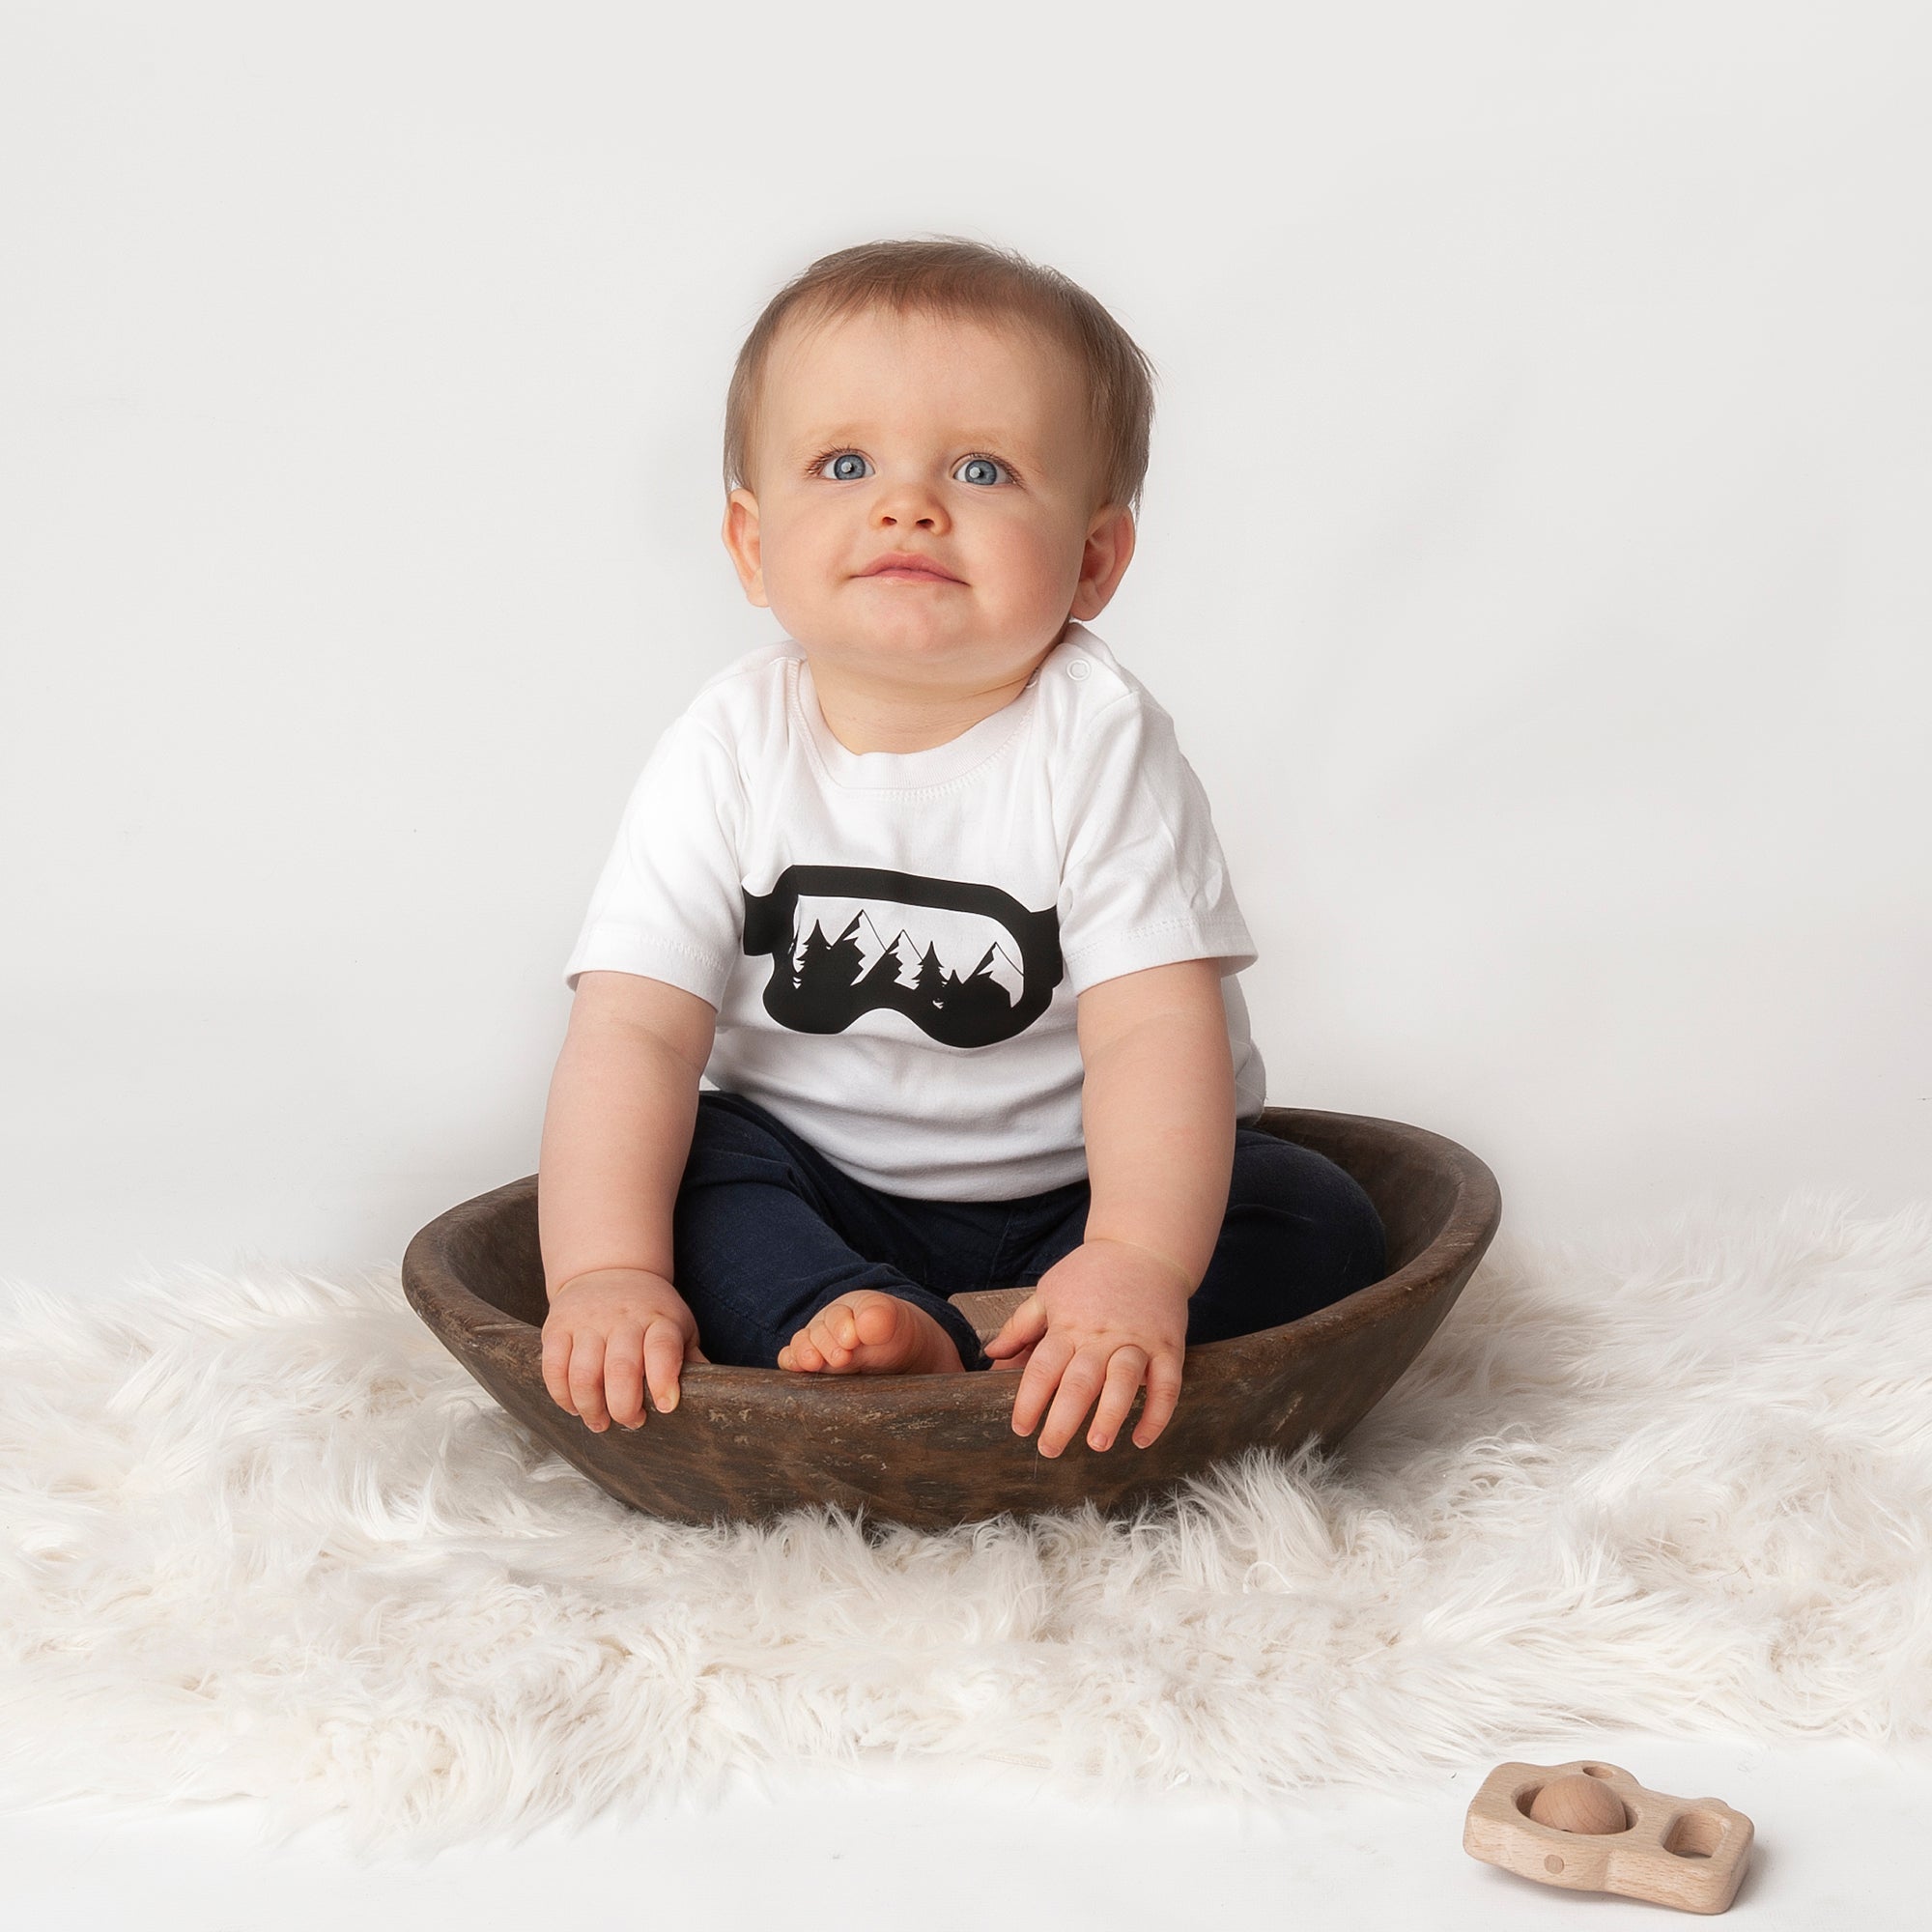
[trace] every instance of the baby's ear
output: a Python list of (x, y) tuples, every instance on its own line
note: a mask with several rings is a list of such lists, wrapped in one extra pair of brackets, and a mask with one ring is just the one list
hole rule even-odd
[(770, 608), (763, 582), (759, 517), (755, 497), (742, 486), (729, 492), (721, 534), (749, 601), (759, 608)]
[(1125, 506), (1108, 502), (1095, 511), (1083, 549), (1079, 578), (1069, 615), (1085, 622), (1100, 614), (1113, 597), (1134, 553), (1136, 538), (1133, 515)]

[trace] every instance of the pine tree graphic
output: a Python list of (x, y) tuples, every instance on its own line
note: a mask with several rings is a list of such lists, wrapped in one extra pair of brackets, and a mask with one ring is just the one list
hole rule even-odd
[[(827, 1036), (842, 1032), (875, 1011), (895, 1012), (943, 1046), (969, 1050), (1009, 1039), (1039, 1017), (1064, 975), (1055, 906), (1034, 911), (995, 886), (859, 867), (788, 866), (764, 895), (745, 894), (744, 952), (772, 961), (762, 1002), (772, 1020), (793, 1032)], [(949, 950), (970, 958), (978, 946), (977, 964), (964, 976), (952, 969)]]
[(792, 984), (795, 989), (804, 986), (808, 980), (812, 979), (824, 958), (832, 950), (819, 925), (815, 921), (811, 933), (807, 938), (799, 964), (792, 977)]
[(863, 950), (856, 935), (865, 919), (864, 909), (854, 915), (837, 941), (827, 950), (824, 961), (829, 984), (841, 988), (849, 988), (858, 982), (863, 966)]
[(916, 983), (918, 991), (926, 997), (934, 1009), (943, 1006), (942, 996), (946, 983), (952, 976), (943, 973), (938, 961), (935, 945), (929, 943), (923, 955)]

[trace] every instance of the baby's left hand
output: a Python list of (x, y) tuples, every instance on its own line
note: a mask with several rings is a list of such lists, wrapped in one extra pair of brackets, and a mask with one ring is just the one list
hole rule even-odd
[(1015, 1398), (1012, 1418), (1015, 1433), (1029, 1435), (1053, 1401), (1037, 1445), (1043, 1456), (1060, 1455), (1098, 1397), (1088, 1445), (1099, 1452), (1110, 1447), (1144, 1379), (1149, 1393), (1132, 1440), (1143, 1449), (1156, 1440), (1176, 1407), (1181, 1383), (1190, 1287), (1177, 1268), (1143, 1250), (1115, 1240), (1084, 1242), (1048, 1270), (984, 1350), (994, 1360), (1033, 1348)]

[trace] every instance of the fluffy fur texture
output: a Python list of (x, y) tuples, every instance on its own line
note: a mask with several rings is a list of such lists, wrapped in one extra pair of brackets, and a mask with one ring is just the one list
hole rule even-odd
[(269, 1797), (278, 1832), (333, 1814), (365, 1845), (416, 1848), (718, 1791), (731, 1770), (868, 1761), (878, 1753), (1016, 1759), (1092, 1796), (1175, 1784), (1264, 1800), (1318, 1779), (1387, 1784), (1429, 1765), (1495, 1759), (1568, 1725), (1907, 1741), (1932, 1728), (1932, 1206), (1863, 1219), (1840, 1197), (1805, 1196), (1756, 1218), (1715, 1213), (1559, 1248), (1501, 1238), (1420, 1362), (1337, 1454), (1250, 1457), (1134, 1522), (1082, 1515), (922, 1535), (806, 1511), (764, 1528), (670, 1526), (625, 1511), (514, 1426), (415, 1321), (391, 1266), (342, 1282), (260, 1267), (241, 1278), (191, 1268), (77, 1305), (15, 1284), (0, 1299), (0, 1766), (14, 1800)]

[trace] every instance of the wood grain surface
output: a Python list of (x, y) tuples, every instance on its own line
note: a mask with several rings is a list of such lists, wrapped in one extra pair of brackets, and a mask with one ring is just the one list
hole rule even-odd
[[(1293, 1323), (1189, 1349), (1179, 1405), (1160, 1437), (1144, 1451), (1129, 1440), (1142, 1397), (1110, 1450), (1094, 1452), (1079, 1435), (1054, 1459), (1010, 1429), (1013, 1377), (997, 1373), (827, 1378), (724, 1365), (687, 1365), (677, 1408), (651, 1412), (640, 1429), (593, 1432), (555, 1405), (542, 1382), (540, 1328), (548, 1308), (538, 1236), (537, 1177), (529, 1176), (452, 1208), (419, 1230), (405, 1251), (401, 1276), (411, 1305), (471, 1375), (518, 1420), (611, 1495), (641, 1511), (692, 1523), (765, 1518), (801, 1505), (830, 1502), (879, 1520), (931, 1530), (1000, 1514), (1067, 1510), (1089, 1501), (1109, 1514), (1128, 1512), (1252, 1444), (1291, 1450), (1313, 1436), (1334, 1441), (1360, 1420), (1418, 1354), (1472, 1273), (1500, 1221), (1500, 1192), (1487, 1165), (1456, 1143), (1412, 1125), (1361, 1116), (1270, 1107), (1254, 1124), (1327, 1155), (1360, 1180), (1384, 1221), (1390, 1271), (1382, 1280)], [(983, 1337), (992, 1333), (1022, 1290), (958, 1298)]]

